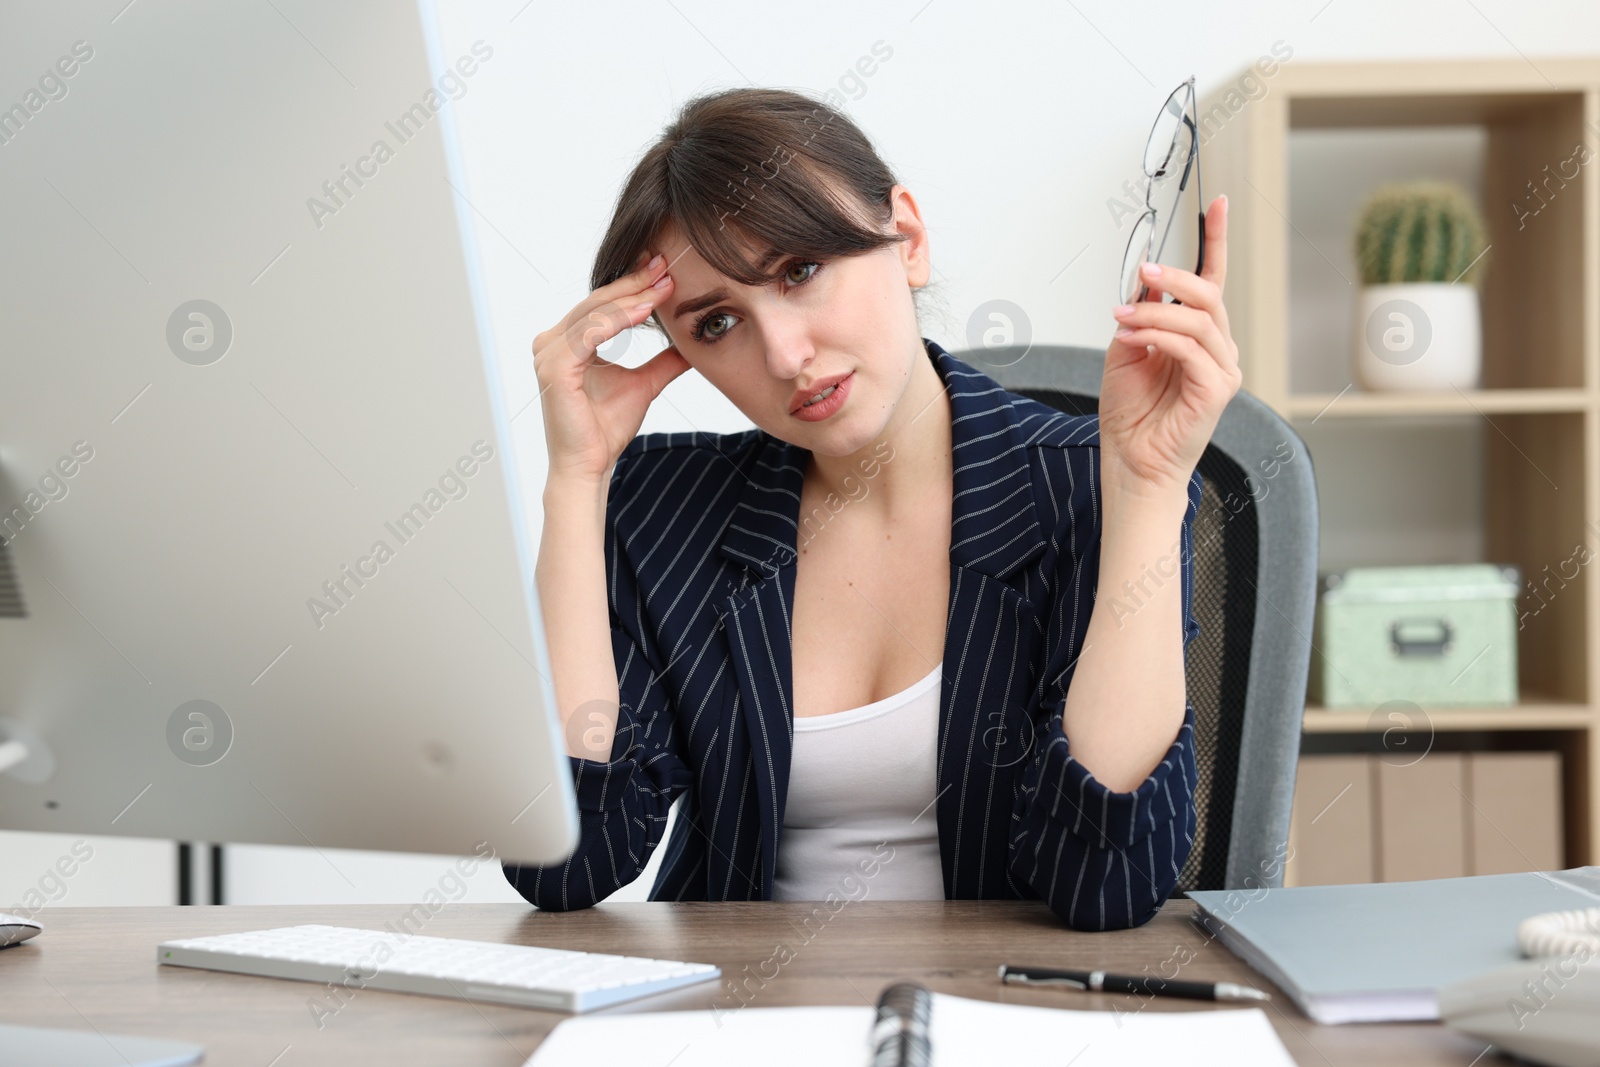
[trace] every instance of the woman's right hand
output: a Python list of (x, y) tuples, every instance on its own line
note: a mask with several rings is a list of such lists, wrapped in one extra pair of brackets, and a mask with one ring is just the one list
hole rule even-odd
[(630, 441), (639, 433), (647, 407), (671, 381), (690, 367), (675, 347), (667, 347), (638, 368), (626, 368), (598, 357), (596, 349), (624, 330), (640, 324), (672, 293), (673, 283), (661, 255), (612, 283), (597, 289), (569, 312), (555, 327), (536, 336), (532, 346), (544, 420), (551, 479), (603, 482)]

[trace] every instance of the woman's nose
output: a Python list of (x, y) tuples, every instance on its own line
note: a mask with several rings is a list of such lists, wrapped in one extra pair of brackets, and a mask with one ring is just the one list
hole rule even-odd
[(812, 359), (815, 352), (806, 322), (800, 315), (779, 313), (767, 317), (761, 329), (769, 372), (777, 379), (786, 380), (795, 378)]

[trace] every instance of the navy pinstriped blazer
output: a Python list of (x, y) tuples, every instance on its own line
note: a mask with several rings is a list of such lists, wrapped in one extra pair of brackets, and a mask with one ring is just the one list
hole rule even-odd
[[(671, 803), (684, 797), (651, 900), (771, 900), (787, 793), (792, 737), (791, 631), (800, 489), (809, 452), (753, 428), (739, 434), (651, 433), (634, 438), (613, 469), (604, 527), (611, 629), (623, 705), (609, 762), (572, 758), (581, 840), (567, 862), (542, 866), (505, 865), (506, 876), (524, 897), (542, 909), (590, 907), (639, 875), (660, 841)], [(1169, 896), (1194, 840), (1193, 705), (1163, 761), (1135, 791), (1111, 792), (1073, 759), (1060, 715), (1094, 604), (1100, 552), (1098, 415), (1071, 416), (1013, 393), (926, 338), (923, 343), (951, 397), (954, 466), (949, 603), (937, 743), (936, 817), (946, 898), (1039, 899), (1073, 928), (1123, 928), (1146, 922)], [(1202, 486), (1196, 472), (1180, 533), (1183, 647), (1200, 632), (1193, 615), (1193, 528)]]

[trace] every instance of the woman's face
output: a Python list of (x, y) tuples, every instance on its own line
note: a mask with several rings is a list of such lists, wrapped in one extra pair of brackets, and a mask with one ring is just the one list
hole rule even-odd
[[(776, 437), (825, 456), (847, 456), (869, 446), (882, 435), (920, 360), (926, 362), (910, 291), (927, 283), (930, 271), (926, 232), (909, 191), (898, 185), (890, 193), (895, 215), (884, 231), (905, 233), (909, 240), (865, 254), (818, 263), (783, 254), (781, 278), (766, 286), (747, 286), (718, 273), (692, 248), (679, 230), (669, 222), (649, 251), (666, 255), (674, 287), (657, 310), (677, 351), (757, 426)], [(802, 402), (843, 376), (842, 396), (816, 405), (820, 419), (806, 419), (800, 412)]]

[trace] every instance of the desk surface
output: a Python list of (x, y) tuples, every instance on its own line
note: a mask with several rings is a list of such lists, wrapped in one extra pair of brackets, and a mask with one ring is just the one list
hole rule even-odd
[[(1510, 1063), (1478, 1042), (1431, 1024), (1318, 1026), (1186, 918), (1192, 907), (1180, 900), (1138, 930), (1091, 935), (1065, 929), (1036, 901), (848, 901), (834, 915), (823, 905), (792, 903), (615, 903), (571, 913), (540, 912), (522, 905), (447, 905), (430, 916), (420, 905), (407, 928), (425, 935), (509, 942), (715, 963), (724, 978), (596, 1013), (723, 1007), (871, 1003), (890, 980), (914, 977), (940, 992), (1011, 1003), (1141, 1011), (1139, 998), (1003, 987), (995, 975), (999, 962), (1048, 963), (1129, 973), (1151, 972), (1262, 985), (1276, 996), (1266, 1011), (1298, 1064), (1323, 1067)], [(183, 1039), (206, 1046), (206, 1063), (282, 1067), (359, 1062), (489, 1064), (519, 1067), (563, 1014), (361, 989), (319, 1024), (312, 1002), (335, 1005), (321, 985), (157, 965), (155, 947), (162, 940), (308, 923), (383, 929), (408, 915), (402, 905), (185, 907), (65, 908), (40, 914), (45, 931), (29, 942), (0, 951), (0, 1022)], [(1211, 1010), (1206, 1003), (1152, 997), (1142, 1011)]]

